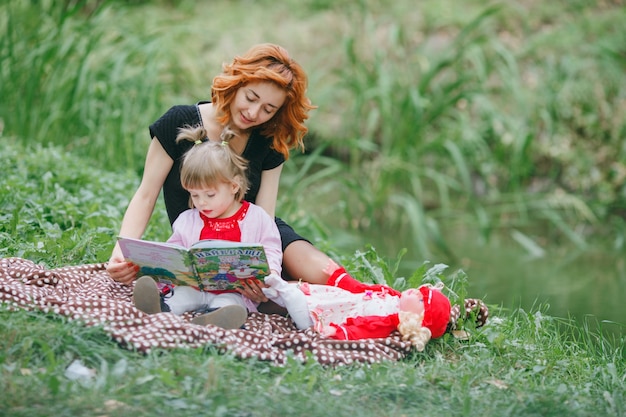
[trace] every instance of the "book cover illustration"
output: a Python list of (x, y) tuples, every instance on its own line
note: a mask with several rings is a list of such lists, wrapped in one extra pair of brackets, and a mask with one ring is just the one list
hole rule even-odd
[(206, 290), (221, 290), (241, 287), (241, 281), (248, 279), (262, 279), (269, 274), (269, 268), (263, 248), (261, 245), (254, 247), (208, 248), (190, 248), (190, 254), (194, 258), (195, 272), (198, 278), (200, 288)]

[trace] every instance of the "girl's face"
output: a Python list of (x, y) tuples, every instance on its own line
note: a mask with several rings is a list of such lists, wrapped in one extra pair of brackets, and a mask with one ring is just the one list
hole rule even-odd
[(411, 312), (416, 314), (420, 314), (424, 312), (424, 303), (422, 293), (417, 289), (409, 289), (402, 292), (399, 302), (399, 310), (404, 311)]
[(231, 104), (230, 109), (232, 122), (238, 129), (247, 130), (260, 125), (266, 122), (272, 118), (284, 103), (286, 98), (286, 92), (282, 88), (271, 82), (255, 82), (244, 85), (238, 89), (235, 98)]
[(238, 201), (236, 201), (235, 196), (239, 188), (237, 184), (233, 183), (220, 182), (216, 186), (207, 188), (197, 189), (188, 189), (194, 206), (197, 209), (208, 218), (226, 218), (234, 215), (239, 207)]

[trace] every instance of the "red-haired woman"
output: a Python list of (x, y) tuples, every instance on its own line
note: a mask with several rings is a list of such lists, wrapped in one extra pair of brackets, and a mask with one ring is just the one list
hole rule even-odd
[[(304, 124), (310, 110), (315, 108), (306, 96), (307, 76), (301, 66), (291, 58), (284, 48), (271, 44), (258, 44), (243, 55), (235, 57), (232, 63), (224, 65), (222, 73), (213, 79), (211, 101), (174, 106), (149, 127), (152, 140), (148, 149), (143, 176), (139, 187), (132, 198), (126, 211), (119, 235), (140, 238), (144, 232), (154, 209), (161, 188), (170, 222), (174, 222), (180, 213), (188, 208), (189, 194), (181, 187), (180, 176), (181, 157), (193, 143), (175, 143), (180, 128), (202, 125), (211, 140), (219, 141), (221, 132), (227, 127), (235, 133), (229, 144), (235, 152), (249, 161), (248, 176), (250, 186), (244, 199), (262, 207), (270, 216), (274, 216), (281, 172), (284, 162), (288, 159), (290, 149), (303, 147), (303, 138), (308, 129)], [(283, 276), (288, 279), (302, 280), (310, 283), (325, 284), (337, 265), (279, 218), (275, 218), (282, 238), (283, 257)], [(117, 244), (106, 267), (113, 279), (130, 286), (135, 278), (138, 267), (125, 261)], [(271, 312), (275, 310), (258, 286), (252, 284), (243, 291), (243, 295), (260, 304), (259, 311)]]

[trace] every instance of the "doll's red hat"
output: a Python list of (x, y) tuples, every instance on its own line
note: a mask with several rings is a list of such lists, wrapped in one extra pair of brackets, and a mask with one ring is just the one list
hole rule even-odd
[(424, 316), (422, 325), (431, 331), (431, 338), (436, 338), (440, 337), (445, 333), (450, 317), (451, 307), (449, 299), (437, 288), (427, 285), (422, 285), (419, 289), (423, 297), (424, 305)]

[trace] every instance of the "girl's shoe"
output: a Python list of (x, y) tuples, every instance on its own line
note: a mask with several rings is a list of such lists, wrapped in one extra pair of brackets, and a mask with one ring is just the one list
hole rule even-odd
[(226, 329), (238, 329), (244, 324), (248, 315), (245, 307), (238, 305), (229, 305), (217, 309), (211, 312), (195, 317), (191, 320), (191, 323), (204, 326), (208, 325), (212, 325)]
[(161, 306), (161, 301), (160, 292), (155, 281), (149, 276), (142, 276), (135, 281), (135, 285), (133, 291), (133, 302), (136, 308), (148, 314), (160, 313), (162, 311)]

